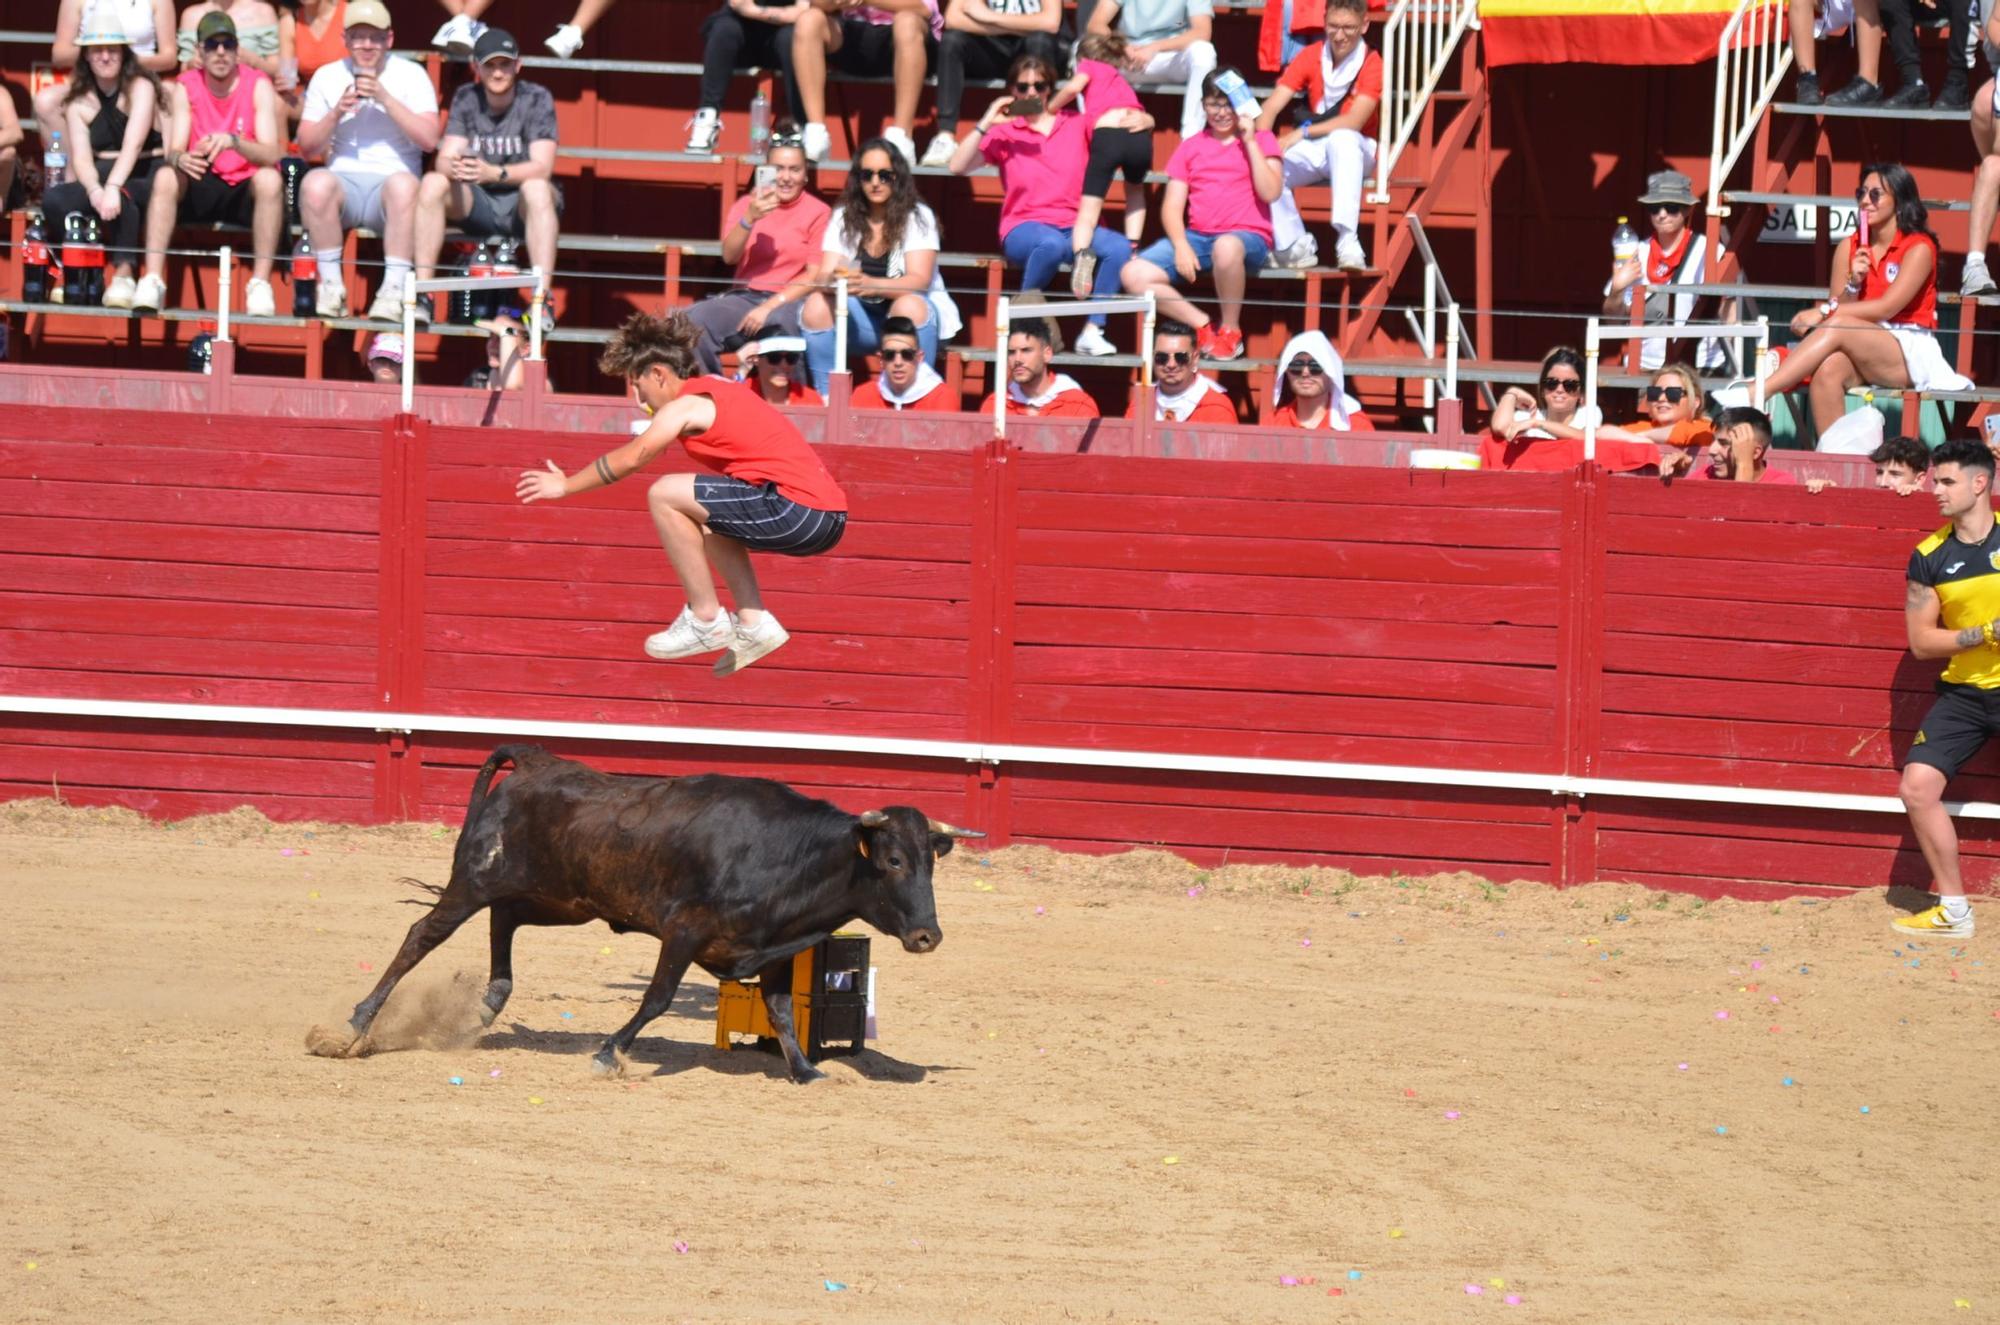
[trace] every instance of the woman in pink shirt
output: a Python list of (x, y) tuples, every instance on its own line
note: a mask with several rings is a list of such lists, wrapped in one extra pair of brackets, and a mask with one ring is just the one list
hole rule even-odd
[[(1011, 93), (995, 101), (978, 122), (979, 131), (960, 140), (949, 163), (952, 172), (966, 176), (988, 161), (999, 169), (1003, 189), (1000, 222), (1002, 249), (1009, 263), (1023, 267), (1023, 290), (1053, 289), (1059, 271), (1072, 255), (1072, 238), (1089, 158), (1089, 124), (1085, 117), (1067, 109), (1051, 113), (1046, 106), (1056, 87), (1056, 73), (1044, 56), (1030, 51), (1015, 59), (1007, 75)], [(1092, 295), (1116, 295), (1120, 269), (1131, 256), (1132, 246), (1122, 235), (1097, 226), (1090, 249), (1098, 259)], [(1073, 345), (1078, 352), (1099, 356), (1117, 353), (1102, 331), (1107, 318), (1101, 314), (1092, 317)]]
[[(1271, 205), (1283, 191), (1281, 156), (1274, 134), (1256, 130), (1253, 116), (1239, 116), (1215, 81), (1231, 70), (1217, 69), (1203, 79), (1201, 100), (1206, 119), (1204, 133), (1184, 139), (1170, 160), (1161, 218), (1166, 235), (1124, 266), (1122, 276), (1125, 289), (1134, 295), (1152, 291), (1162, 315), (1195, 327), (1199, 353), (1217, 360), (1237, 359), (1243, 352), (1239, 319), (1249, 271), (1266, 265), (1273, 236)], [(1212, 269), (1221, 315), (1219, 328), (1197, 307), (1180, 295), (1173, 276), (1189, 283)]]

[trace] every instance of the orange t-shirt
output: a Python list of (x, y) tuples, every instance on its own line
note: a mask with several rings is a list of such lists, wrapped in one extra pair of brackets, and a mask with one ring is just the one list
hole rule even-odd
[(715, 421), (707, 430), (680, 439), (689, 456), (706, 469), (755, 485), (774, 483), (783, 496), (804, 506), (823, 511), (844, 512), (849, 508), (844, 494), (796, 428), (747, 385), (716, 376), (706, 376), (685, 382), (680, 394), (706, 396), (714, 403)]
[(302, 17), (296, 22), (294, 39), (301, 86), (309, 82), (313, 73), (322, 67), (345, 58), (347, 54), (344, 35), (345, 0), (333, 0), (332, 16), (322, 36), (316, 37)]
[[(1287, 400), (1275, 410), (1266, 426), (1275, 427), (1304, 428), (1298, 419), (1294, 401)], [(1357, 433), (1373, 433), (1377, 430), (1371, 419), (1361, 409), (1350, 412), (1348, 427), (1342, 431)], [(1336, 431), (1332, 426), (1333, 413), (1329, 411), (1323, 415), (1317, 430)]]
[[(1675, 424), (1664, 444), (1687, 450), (1706, 447), (1713, 438), (1713, 423), (1705, 417), (1695, 417)], [(1639, 433), (1660, 426), (1649, 420), (1640, 420), (1618, 426), (1629, 432)], [(1605, 439), (1599, 439), (1600, 455), (1605, 444)]]
[(854, 390), (850, 398), (851, 406), (858, 409), (894, 410), (920, 412), (953, 412), (957, 406), (950, 398), (952, 393), (941, 383), (915, 401), (900, 406), (888, 401), (882, 396), (877, 380), (872, 380)]

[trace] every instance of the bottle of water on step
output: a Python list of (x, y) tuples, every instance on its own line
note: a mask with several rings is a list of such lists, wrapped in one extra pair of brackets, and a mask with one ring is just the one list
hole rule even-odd
[(68, 157), (65, 147), (63, 133), (58, 130), (51, 133), (43, 153), (44, 190), (50, 189), (64, 182), (68, 163)]
[(1612, 238), (1612, 249), (1615, 265), (1621, 266), (1637, 257), (1641, 246), (1640, 237), (1630, 224), (1627, 217), (1620, 216)]
[(770, 101), (760, 88), (750, 102), (749, 117), (750, 144), (753, 153), (760, 156), (767, 150), (771, 126)]

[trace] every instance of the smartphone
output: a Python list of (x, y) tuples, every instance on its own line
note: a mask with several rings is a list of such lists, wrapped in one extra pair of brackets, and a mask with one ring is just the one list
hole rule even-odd
[(759, 192), (775, 187), (777, 175), (777, 167), (770, 165), (758, 165), (754, 171), (754, 190)]
[(1023, 97), (1014, 99), (1007, 108), (1007, 113), (1011, 116), (1037, 116), (1043, 113), (1046, 105), (1042, 97)]

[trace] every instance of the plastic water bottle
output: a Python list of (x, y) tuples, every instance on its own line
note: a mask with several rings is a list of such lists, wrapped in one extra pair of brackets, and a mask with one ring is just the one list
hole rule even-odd
[(1628, 217), (1620, 216), (1612, 238), (1612, 249), (1615, 264), (1621, 266), (1637, 257), (1641, 246), (1640, 238), (1629, 222)]
[(318, 276), (316, 255), (308, 236), (301, 236), (290, 260), (290, 276), (294, 299), (294, 317), (311, 319), (317, 316), (317, 288)]
[(30, 216), (24, 235), (21, 257), (23, 267), (22, 296), (23, 302), (36, 303), (46, 302), (48, 296), (49, 266), (50, 256), (44, 219), (39, 212)]
[(761, 156), (768, 146), (771, 128), (770, 102), (760, 87), (751, 102), (749, 112), (749, 126), (750, 142), (753, 153)]
[(44, 189), (52, 188), (65, 181), (68, 159), (62, 132), (58, 130), (52, 133), (45, 147), (43, 157)]

